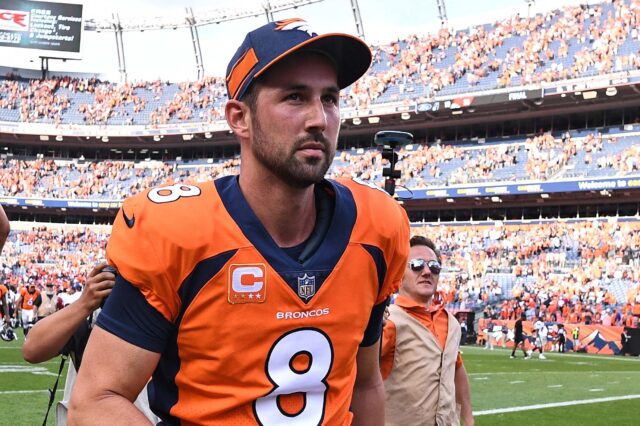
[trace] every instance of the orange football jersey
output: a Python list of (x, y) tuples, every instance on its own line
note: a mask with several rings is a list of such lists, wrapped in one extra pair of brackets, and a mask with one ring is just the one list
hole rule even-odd
[(4, 284), (0, 284), (0, 301), (2, 304), (1, 308), (0, 306), (0, 311), (3, 315), (5, 313), (4, 310), (9, 308), (5, 305), (6, 300), (4, 296), (8, 294), (8, 289)]
[(150, 386), (150, 404), (159, 416), (170, 423), (180, 420), (181, 424), (349, 425), (352, 417), (349, 410), (356, 373), (356, 355), (374, 306), (384, 301), (399, 285), (408, 255), (409, 223), (405, 211), (387, 194), (351, 180), (325, 181), (323, 185), (335, 200), (329, 229), (316, 252), (300, 264), (276, 245), (252, 211), (240, 191), (237, 178), (232, 176), (196, 186), (179, 184), (153, 189), (126, 200), (114, 223), (107, 249), (108, 260), (124, 279), (140, 290), (147, 302), (174, 325), (175, 332), (167, 340), (161, 359)]
[(26, 310), (34, 310), (34, 304), (37, 298), (40, 294), (40, 290), (35, 290), (34, 294), (29, 293), (26, 287), (23, 287), (20, 291), (22, 298), (21, 309)]

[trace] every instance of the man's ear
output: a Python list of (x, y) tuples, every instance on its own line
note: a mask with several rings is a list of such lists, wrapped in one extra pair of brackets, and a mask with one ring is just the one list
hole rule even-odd
[(248, 139), (250, 134), (250, 122), (251, 118), (249, 109), (246, 104), (237, 100), (229, 100), (225, 106), (225, 118), (230, 128), (236, 135), (238, 137), (242, 139)]

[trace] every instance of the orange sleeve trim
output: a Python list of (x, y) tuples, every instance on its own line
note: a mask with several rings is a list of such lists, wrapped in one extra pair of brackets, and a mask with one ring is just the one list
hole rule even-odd
[(455, 368), (457, 369), (462, 367), (463, 365), (463, 363), (462, 358), (460, 353), (459, 351), (456, 359)]
[(380, 366), (381, 374), (384, 381), (391, 373), (393, 366), (395, 354), (396, 340), (397, 333), (395, 324), (391, 321), (387, 320), (383, 329), (381, 349)]

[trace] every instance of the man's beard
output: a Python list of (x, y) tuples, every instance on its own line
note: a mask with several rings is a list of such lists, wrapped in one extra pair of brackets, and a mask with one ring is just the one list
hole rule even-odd
[[(279, 146), (267, 139), (258, 121), (255, 119), (253, 127), (254, 138), (252, 148), (255, 158), (264, 166), (284, 182), (294, 187), (305, 188), (322, 180), (330, 166), (335, 153), (335, 149), (329, 140), (319, 132), (296, 140), (292, 147), (287, 152), (285, 147)], [(295, 155), (301, 145), (310, 142), (318, 142), (324, 145), (323, 158), (308, 158), (300, 160)], [(276, 145), (280, 149), (274, 149)]]

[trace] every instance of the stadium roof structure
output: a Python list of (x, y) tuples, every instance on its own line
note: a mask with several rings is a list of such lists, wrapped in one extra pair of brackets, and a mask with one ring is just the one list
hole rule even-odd
[(261, 2), (259, 7), (219, 8), (193, 14), (191, 8), (187, 8), (185, 15), (181, 17), (169, 16), (130, 18), (122, 21), (116, 13), (110, 18), (86, 18), (84, 30), (102, 32), (159, 30), (166, 29), (188, 28), (192, 26), (202, 26), (212, 24), (218, 24), (223, 22), (264, 15), (271, 20), (272, 14), (324, 1), (325, 0), (269, 0)]

